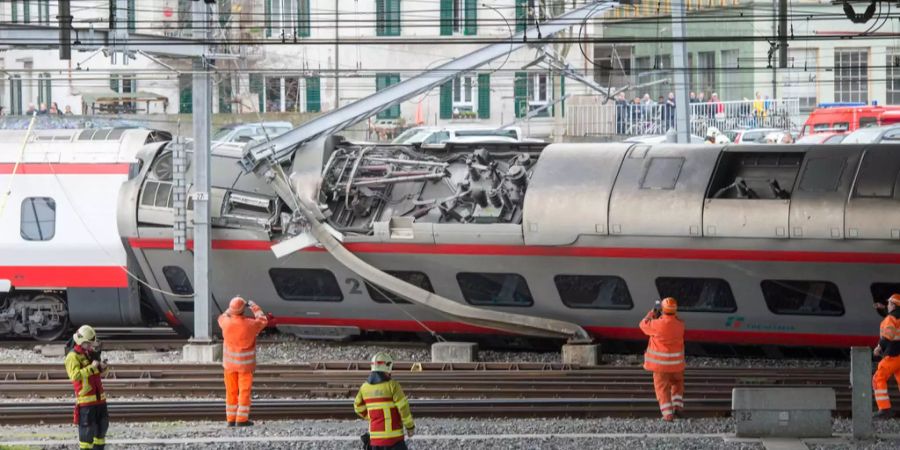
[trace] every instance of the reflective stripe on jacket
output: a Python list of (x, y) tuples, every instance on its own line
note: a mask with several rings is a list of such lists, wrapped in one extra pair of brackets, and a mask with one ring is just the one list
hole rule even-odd
[(356, 397), (354, 404), (355, 411), (360, 417), (369, 419), (369, 431), (372, 446), (388, 447), (404, 440), (404, 428), (411, 429), (415, 427), (408, 400), (398, 382), (390, 378), (389, 380), (374, 384), (367, 382), (362, 385)]
[(888, 314), (882, 321), (880, 325), (880, 338), (879, 345), (882, 350), (882, 355), (886, 357), (900, 356), (900, 318), (896, 317), (896, 311), (892, 314)]
[(674, 315), (663, 314), (660, 318), (656, 319), (649, 316), (644, 318), (639, 325), (644, 334), (650, 337), (647, 349), (644, 356), (644, 370), (659, 372), (681, 372), (685, 369), (684, 354), (684, 323)]
[(226, 313), (219, 316), (218, 322), (223, 334), (223, 366), (227, 371), (246, 372), (251, 372), (255, 370), (256, 364), (256, 337), (268, 324), (267, 319), (259, 306), (254, 305), (250, 307), (254, 314), (253, 318), (242, 316), (233, 316)]
[(100, 371), (91, 364), (91, 360), (85, 353), (80, 346), (76, 346), (76, 348), (69, 352), (65, 359), (65, 366), (68, 377), (72, 382), (76, 398), (76, 404), (80, 406), (85, 406), (106, 403), (106, 395), (102, 383), (101, 375)]

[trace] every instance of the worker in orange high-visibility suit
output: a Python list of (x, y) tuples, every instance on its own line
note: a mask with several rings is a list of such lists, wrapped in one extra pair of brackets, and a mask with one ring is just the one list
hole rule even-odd
[(882, 358), (873, 377), (874, 396), (879, 410), (874, 417), (880, 419), (894, 417), (888, 391), (888, 381), (890, 377), (894, 377), (900, 388), (900, 294), (894, 294), (888, 299), (887, 314), (880, 324), (880, 338), (878, 346), (873, 351), (874, 355)]
[(414, 436), (415, 426), (408, 400), (399, 383), (391, 378), (391, 373), (393, 361), (389, 354), (383, 353), (378, 353), (372, 357), (371, 366), (371, 372), (366, 382), (361, 386), (354, 403), (355, 412), (362, 418), (369, 419), (369, 433), (362, 438), (367, 449), (378, 450), (408, 450), (404, 438), (404, 428), (408, 437)]
[(677, 301), (669, 296), (661, 301), (659, 309), (654, 308), (642, 319), (639, 325), (641, 330), (650, 338), (644, 358), (644, 369), (653, 372), (654, 385), (662, 416), (664, 421), (673, 421), (675, 416), (680, 416), (683, 409), (684, 381), (684, 337), (685, 327), (683, 322), (677, 316)]
[[(226, 391), (226, 419), (229, 426), (249, 426), (254, 424), (249, 419), (253, 375), (256, 365), (256, 337), (268, 324), (267, 318), (259, 306), (252, 301), (248, 303), (242, 297), (235, 297), (230, 303), (228, 310), (218, 318), (218, 323), (222, 331), (224, 343), (223, 348), (223, 362)], [(253, 314), (253, 318), (243, 315), (248, 304)]]

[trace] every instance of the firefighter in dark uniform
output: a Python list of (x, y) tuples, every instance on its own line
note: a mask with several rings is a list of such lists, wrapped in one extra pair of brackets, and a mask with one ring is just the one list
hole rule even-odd
[(79, 449), (105, 449), (105, 438), (109, 423), (108, 413), (105, 394), (102, 383), (101, 376), (107, 369), (105, 362), (100, 361), (99, 344), (97, 340), (95, 329), (85, 324), (77, 330), (70, 342), (70, 347), (65, 360), (66, 372), (74, 387), (76, 402), (74, 418), (79, 430)]

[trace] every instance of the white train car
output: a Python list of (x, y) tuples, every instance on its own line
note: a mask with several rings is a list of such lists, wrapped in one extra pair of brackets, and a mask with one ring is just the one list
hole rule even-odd
[(167, 133), (143, 129), (102, 128), (94, 129), (36, 130), (29, 135), (23, 153), (22, 146), (26, 130), (0, 130), (0, 196), (9, 191), (9, 197), (0, 215), (0, 336), (26, 336), (44, 340), (56, 339), (71, 326), (86, 323), (97, 325), (128, 325), (145, 323), (146, 315), (140, 305), (140, 295), (132, 295), (126, 267), (127, 260), (116, 226), (116, 206), (120, 185), (139, 169), (135, 154), (144, 144), (171, 139)]

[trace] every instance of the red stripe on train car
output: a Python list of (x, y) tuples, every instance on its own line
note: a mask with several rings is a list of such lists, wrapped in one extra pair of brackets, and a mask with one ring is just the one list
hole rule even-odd
[[(519, 246), (507, 245), (447, 244), (351, 243), (345, 245), (351, 251), (362, 253), (388, 253), (413, 254), (531, 256), (564, 257), (583, 257), (639, 259), (712, 260), (739, 261), (854, 263), (885, 264), (900, 264), (900, 253), (782, 251), (760, 250), (649, 248), (582, 247)], [(269, 251), (273, 243), (266, 241), (242, 240), (213, 240), (212, 249), (229, 250), (248, 250)], [(152, 249), (172, 249), (172, 239), (154, 239), (130, 238), (129, 243), (133, 248)], [(312, 247), (303, 251), (324, 251), (323, 249)], [(187, 246), (192, 247), (192, 241)]]
[[(698, 342), (753, 345), (809, 346), (828, 347), (871, 346), (877, 344), (877, 338), (870, 335), (833, 335), (829, 334), (755, 331), (689, 330), (684, 337), (689, 342)], [(416, 321), (343, 318), (275, 317), (269, 321), (270, 326), (281, 325), (344, 326), (353, 326), (365, 330), (376, 330), (418, 332), (427, 331)], [(647, 338), (638, 328), (616, 327), (584, 326), (585, 330), (600, 339), (629, 340), (646, 340)], [(437, 333), (482, 334), (508, 334), (501, 331), (454, 322), (436, 321), (423, 321), (424, 325)]]
[(107, 174), (128, 175), (130, 166), (128, 163), (99, 163), (95, 164), (89, 163), (26, 163), (20, 164), (16, 169), (15, 164), (9, 163), (0, 163), (0, 175), (5, 174), (12, 174), (15, 168), (17, 175), (96, 175)]
[(126, 272), (120, 266), (0, 266), (0, 279), (10, 280), (14, 288), (20, 289), (39, 288), (122, 288), (129, 286)]

